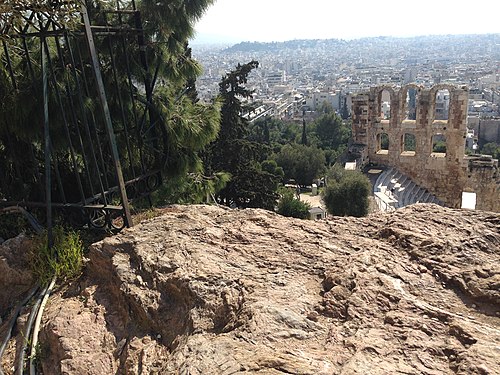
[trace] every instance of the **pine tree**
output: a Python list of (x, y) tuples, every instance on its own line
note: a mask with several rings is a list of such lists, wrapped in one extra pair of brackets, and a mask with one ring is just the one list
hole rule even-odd
[(252, 70), (258, 67), (258, 61), (251, 61), (245, 65), (238, 64), (235, 70), (223, 77), (219, 85), (222, 104), (221, 115), (221, 126), (218, 138), (212, 145), (208, 157), (209, 162), (207, 165), (210, 173), (224, 171), (230, 173), (232, 177), (230, 182), (216, 197), (219, 202), (228, 206), (245, 207), (258, 207), (273, 210), (278, 197), (277, 192), (277, 187), (281, 178), (278, 172), (266, 170), (262, 166), (266, 152), (266, 145), (262, 143), (251, 141), (247, 138), (248, 132), (248, 121), (241, 115), (248, 108), (241, 100), (250, 98), (253, 92), (245, 86), (248, 80), (248, 76)]
[[(194, 34), (194, 22), (198, 20), (214, 0), (163, 1), (141, 0), (136, 1), (142, 20), (145, 51), (142, 56), (136, 35), (132, 36), (123, 43), (109, 37), (94, 37), (100, 57), (101, 68), (110, 112), (117, 133), (123, 133), (124, 122), (134, 131), (128, 136), (129, 150), (124, 137), (118, 137), (119, 154), (124, 158), (123, 168), (135, 168), (139, 172), (142, 161), (161, 160), (157, 164), (169, 178), (193, 178), (198, 181), (211, 181), (211, 178), (198, 178), (203, 170), (200, 153), (218, 134), (220, 118), (220, 107), (217, 103), (206, 105), (198, 102), (195, 81), (202, 68), (192, 57), (186, 40)], [(32, 63), (32, 71), (24, 56), (23, 48), (9, 48), (11, 66), (17, 79), (17, 87), (13, 87), (4, 51), (0, 48), (0, 172), (0, 194), (12, 198), (37, 199), (33, 186), (42, 184), (34, 180), (42, 164), (43, 156), (42, 142), (43, 116), (42, 100), (31, 100), (42, 97), (41, 71), (38, 64)], [(88, 51), (85, 40), (70, 36), (68, 43), (60, 37), (58, 46), (56, 37), (47, 38), (49, 52), (56, 84), (49, 82), (49, 113), (54, 156), (59, 163), (63, 180), (82, 167), (82, 154), (76, 155), (78, 166), (67, 162), (69, 151), (61, 109), (55, 94), (56, 85), (60, 91), (73, 138), (76, 134), (75, 127), (82, 126), (82, 116), (86, 115), (93, 128), (100, 120), (99, 103), (94, 92), (84, 93), (84, 109), (77, 107), (78, 125), (71, 118), (70, 100), (78, 104), (78, 88), (69, 67), (75, 67), (79, 74), (85, 74), (91, 83), (93, 75), (88, 59)], [(117, 2), (88, 2), (88, 11), (93, 22), (103, 22), (106, 8)], [(40, 56), (40, 41), (35, 38), (26, 38), (27, 46), (34, 61)], [(139, 105), (149, 109), (146, 120), (134, 127), (134, 111)], [(81, 51), (84, 64), (72, 62), (68, 50), (70, 46)], [(145, 95), (143, 86), (146, 78), (156, 83), (155, 88)], [(121, 10), (130, 8), (132, 1), (120, 1)], [(18, 181), (20, 185), (13, 190), (11, 181)], [(154, 129), (147, 134), (139, 128)], [(79, 14), (80, 4), (73, 11)], [(133, 22), (124, 15), (124, 22)], [(149, 65), (147, 70), (141, 59)], [(130, 67), (130, 77), (125, 71)], [(20, 196), (12, 197), (12, 191)], [(13, 0), (1, 6), (8, 6)]]

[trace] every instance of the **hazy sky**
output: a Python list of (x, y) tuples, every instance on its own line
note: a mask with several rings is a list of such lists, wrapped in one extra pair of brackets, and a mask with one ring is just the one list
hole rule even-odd
[(280, 41), (293, 39), (330, 38), (350, 39), (371, 36), (408, 36), (438, 34), (463, 34), (500, 33), (500, 0), (469, 1), (465, 0), (418, 0), (414, 1), (394, 0), (373, 1), (369, 0), (217, 0), (196, 25), (197, 35), (195, 41), (225, 41), (229, 42), (250, 41)]

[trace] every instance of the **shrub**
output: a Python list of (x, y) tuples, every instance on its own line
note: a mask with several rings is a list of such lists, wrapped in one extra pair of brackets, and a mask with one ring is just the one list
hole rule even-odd
[(354, 216), (359, 217), (368, 215), (369, 202), (368, 198), (371, 190), (371, 184), (367, 177), (360, 172), (356, 171), (345, 171), (340, 174), (335, 170), (336, 177), (328, 179), (328, 185), (324, 191), (323, 195), (323, 199), (329, 213), (338, 216)]
[(78, 232), (70, 231), (65, 231), (63, 227), (56, 226), (53, 231), (54, 245), (49, 249), (47, 238), (47, 233), (40, 235), (35, 239), (30, 258), (30, 265), (35, 278), (44, 286), (55, 276), (59, 279), (67, 279), (75, 277), (79, 275), (82, 269), (83, 263), (83, 243)]
[(481, 152), (483, 154), (491, 155), (492, 157), (496, 159), (500, 159), (500, 145), (497, 144), (493, 142), (491, 142), (483, 145)]
[(311, 208), (310, 204), (299, 200), (294, 197), (294, 192), (288, 189), (284, 188), (280, 193), (281, 197), (278, 204), (278, 213), (284, 216), (305, 219), (309, 219), (309, 209)]

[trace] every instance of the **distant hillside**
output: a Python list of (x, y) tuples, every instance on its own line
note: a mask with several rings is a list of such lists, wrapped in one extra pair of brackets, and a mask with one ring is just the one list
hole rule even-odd
[(320, 47), (335, 47), (347, 44), (347, 41), (336, 39), (314, 39), (310, 40), (306, 39), (298, 39), (300, 40), (295, 40), (280, 42), (242, 42), (226, 49), (222, 52), (251, 52), (274, 51), (278, 49), (312, 49)]
[(480, 47), (492, 49), (496, 49), (500, 55), (500, 34), (476, 34), (472, 35), (440, 35), (420, 36), (403, 38), (401, 37), (388, 37), (384, 36), (356, 39), (352, 40), (330, 39), (302, 39), (279, 42), (242, 42), (225, 49), (222, 52), (232, 53), (237, 52), (271, 52), (279, 50), (316, 49), (330, 49), (352, 45), (353, 46), (389, 45), (394, 46), (424, 48), (429, 47), (434, 48), (438, 45), (443, 45), (447, 46), (454, 45), (466, 50), (470, 47), (476, 49)]

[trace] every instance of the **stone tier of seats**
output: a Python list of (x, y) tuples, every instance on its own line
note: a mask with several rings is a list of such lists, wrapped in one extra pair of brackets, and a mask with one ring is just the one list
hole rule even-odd
[(388, 168), (381, 173), (377, 179), (374, 188), (375, 197), (381, 197), (380, 193), (387, 195), (388, 199), (384, 199), (385, 202), (392, 202), (389, 209), (388, 208), (386, 203), (382, 205), (379, 204), (379, 207), (384, 210), (396, 209), (409, 205), (417, 203), (434, 203), (443, 206), (442, 202), (426, 189), (414, 183), (410, 178), (394, 168)]

